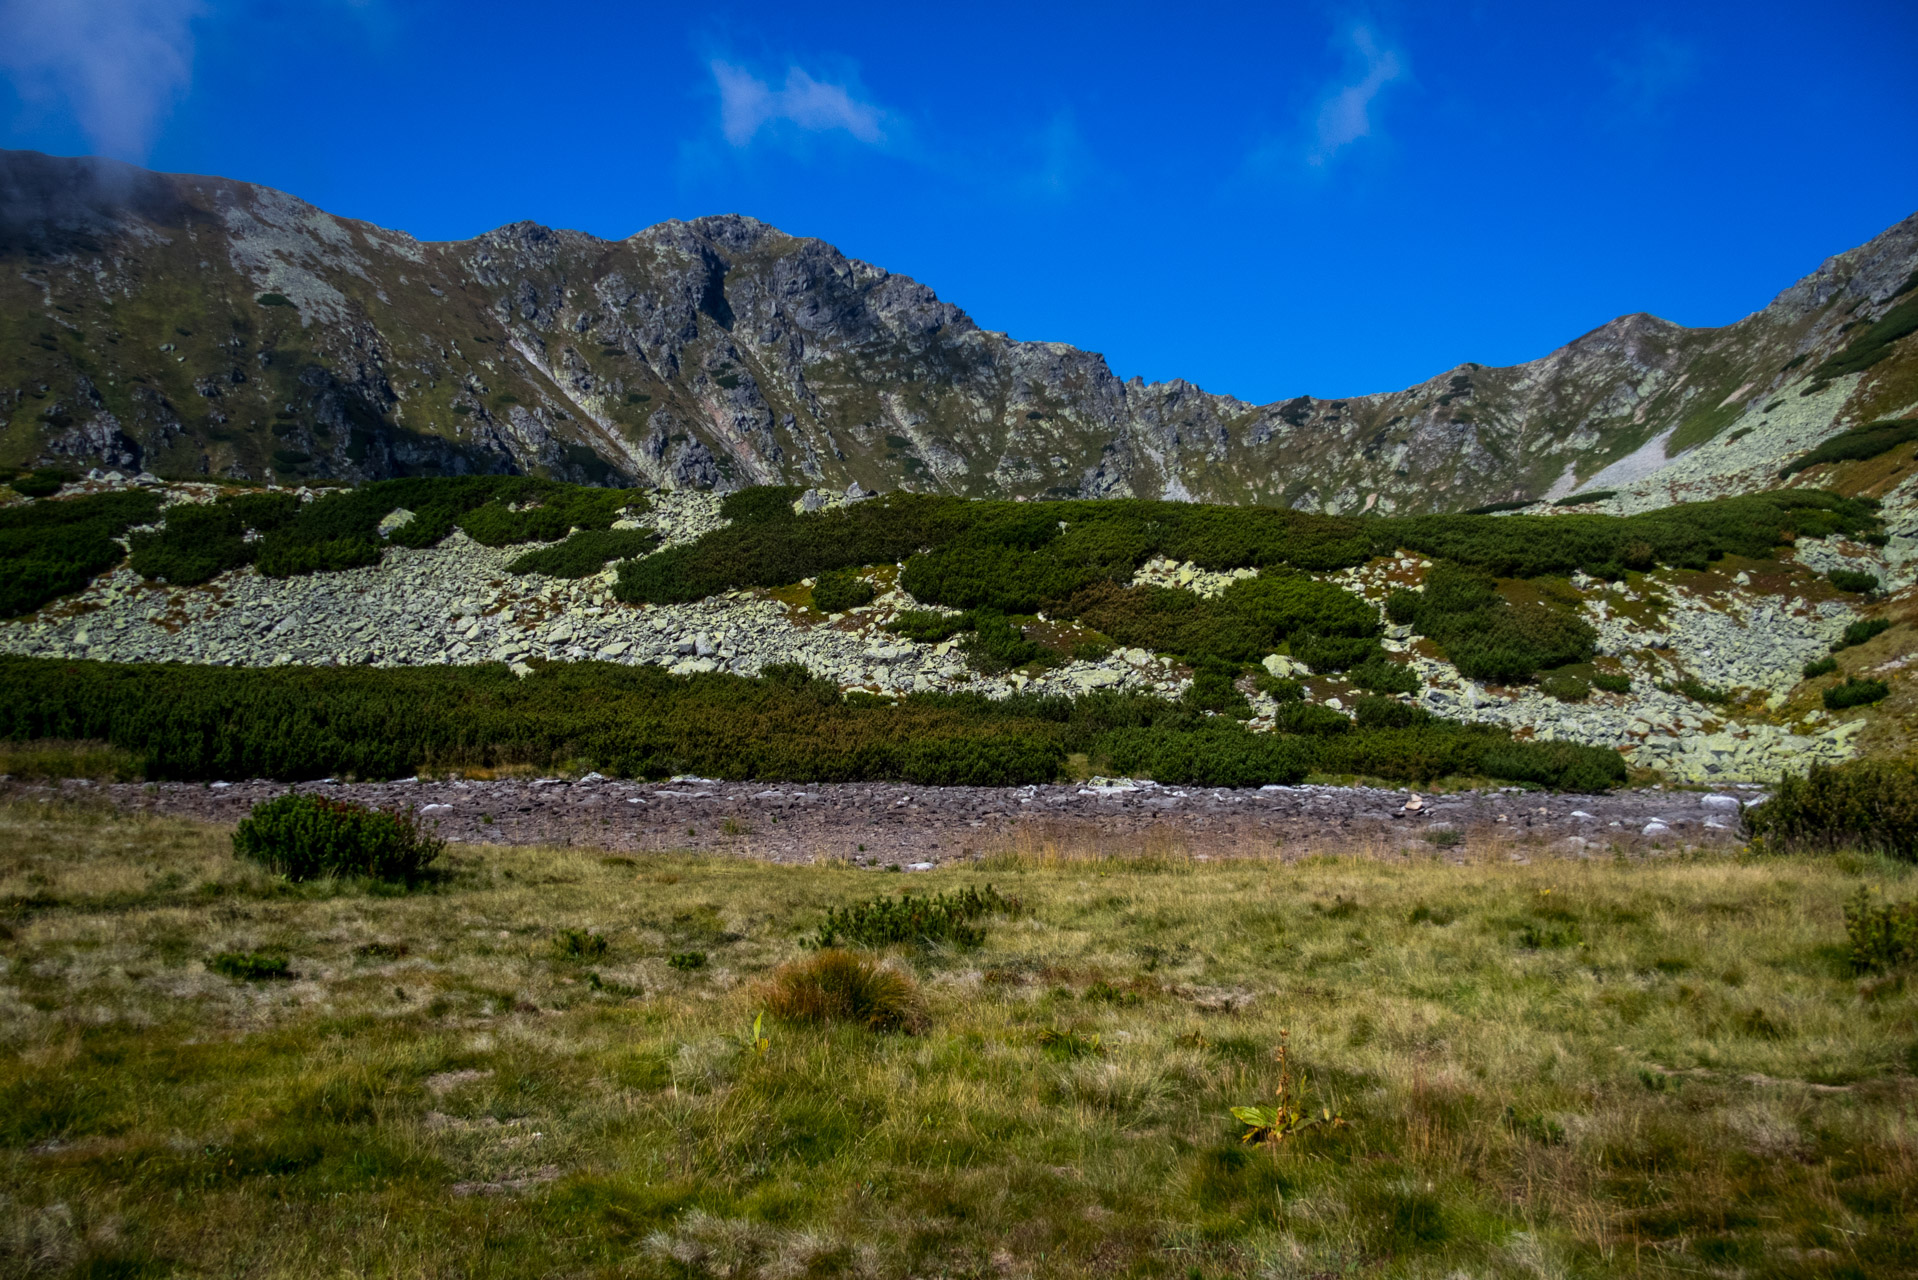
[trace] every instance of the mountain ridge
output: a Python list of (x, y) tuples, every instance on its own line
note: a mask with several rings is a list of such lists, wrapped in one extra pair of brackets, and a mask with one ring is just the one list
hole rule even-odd
[[(1669, 456), (1682, 455), (1812, 376), (1858, 326), (1880, 319), (1918, 266), (1918, 214), (1824, 263), (1752, 314), (1723, 327), (1692, 330), (1641, 312), (1616, 318), (1529, 362), (1496, 368), (1468, 361), (1403, 390), (1326, 401), (1307, 395), (1260, 406), (1178, 380), (1118, 379), (1102, 355), (1057, 342), (1021, 342), (985, 328), (926, 285), (740, 213), (663, 222), (616, 241), (521, 220), (464, 241), (435, 242), (329, 214), (287, 193), (236, 181), (7, 151), (0, 161), (0, 343), (0, 464), (76, 463), (253, 480), (360, 480), (398, 474), (521, 471), (583, 481), (710, 489), (777, 481), (823, 487), (915, 488), (985, 497), (1142, 496), (1281, 505), (1329, 512), (1438, 510), (1575, 492), (1579, 483), (1665, 434)], [(1828, 430), (1918, 402), (1918, 358), (1907, 341), (1829, 400)]]

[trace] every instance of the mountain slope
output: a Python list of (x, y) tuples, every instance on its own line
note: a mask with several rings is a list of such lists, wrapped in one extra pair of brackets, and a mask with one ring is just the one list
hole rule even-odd
[[(1727, 328), (1691, 330), (1645, 315), (1617, 319), (1537, 361), (1502, 369), (1466, 364), (1408, 390), (1331, 402), (1302, 397), (1260, 407), (1183, 383), (1120, 382), (1098, 354), (986, 332), (923, 285), (739, 215), (665, 223), (618, 242), (521, 222), (465, 242), (431, 243), (325, 213), (286, 194), (224, 179), (156, 174), (107, 162), (0, 152), (0, 466), (66, 461), (186, 476), (354, 480), (409, 473), (532, 472), (576, 480), (709, 488), (773, 481), (946, 491), (974, 496), (1173, 496), (1348, 512), (1441, 510), (1564, 492), (1619, 459), (1679, 453), (1798, 384), (1824, 385), (1818, 367), (1918, 293), (1902, 290), (1918, 268), (1918, 215), (1822, 266), (1759, 312)], [(1903, 338), (1819, 400), (1826, 429), (1918, 402), (1918, 339)]]

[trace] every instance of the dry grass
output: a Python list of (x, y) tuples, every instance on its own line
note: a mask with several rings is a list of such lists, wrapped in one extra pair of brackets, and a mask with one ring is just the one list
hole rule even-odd
[[(1864, 881), (1909, 899), (1918, 879), (1873, 859), (1567, 861), (1324, 859), (1205, 862), (1173, 848), (1113, 859), (1073, 847), (997, 857), (990, 878), (1027, 906), (975, 951), (907, 950), (886, 959), (920, 987), (923, 1027), (912, 1037), (768, 1018), (764, 1053), (748, 1043), (769, 982), (828, 907), (904, 885), (877, 872), (560, 849), (462, 848), (447, 884), (398, 897), (335, 884), (288, 886), (232, 859), (223, 829), (47, 805), (0, 808), (0, 1273), (57, 1275), (700, 1276), (1918, 1275), (1918, 1001), (1902, 976), (1855, 979), (1846, 969), (1841, 904)], [(1260, 1151), (1241, 1147), (1228, 1107), (1271, 1100), (1280, 1030), (1320, 1101), (1338, 1105), (1352, 1126)], [(207, 971), (217, 952), (286, 954), (294, 977), (247, 983)], [(606, 938), (606, 953), (584, 962), (553, 944), (569, 928)], [(955, 869), (911, 880), (916, 892), (984, 880)], [(668, 958), (697, 950), (708, 965), (679, 972)]]

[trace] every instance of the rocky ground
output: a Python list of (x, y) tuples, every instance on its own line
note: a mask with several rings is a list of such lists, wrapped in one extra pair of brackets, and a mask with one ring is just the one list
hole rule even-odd
[[(0, 652), (124, 661), (185, 661), (229, 665), (341, 664), (404, 665), (589, 659), (662, 665), (678, 673), (723, 670), (752, 675), (770, 663), (798, 662), (848, 688), (887, 694), (966, 687), (1000, 697), (1018, 688), (1070, 695), (1104, 687), (1178, 694), (1189, 673), (1167, 658), (1136, 648), (1039, 672), (989, 676), (968, 669), (955, 642), (916, 645), (882, 628), (913, 600), (893, 586), (896, 566), (872, 571), (881, 595), (868, 608), (827, 616), (812, 610), (806, 590), (743, 590), (684, 605), (633, 607), (611, 598), (612, 570), (578, 581), (513, 576), (504, 568), (526, 548), (487, 549), (457, 532), (435, 548), (391, 547), (380, 566), (290, 579), (268, 579), (247, 568), (193, 589), (149, 583), (124, 566), (36, 615), (0, 623)], [(1794, 696), (1806, 660), (1823, 655), (1863, 603), (1819, 580), (1832, 567), (1864, 568), (1894, 583), (1911, 575), (1918, 538), (1900, 535), (1883, 550), (1844, 542), (1809, 542), (1775, 562), (1728, 562), (1705, 573), (1662, 570), (1625, 585), (1576, 576), (1565, 588), (1600, 633), (1600, 664), (1631, 679), (1630, 692), (1561, 703), (1532, 686), (1501, 689), (1465, 679), (1427, 642), (1393, 628), (1384, 644), (1420, 672), (1422, 704), (1449, 718), (1500, 724), (1536, 737), (1621, 747), (1632, 763), (1682, 783), (1767, 781), (1786, 768), (1850, 756), (1870, 712), (1829, 713)], [(662, 492), (640, 520), (677, 544), (718, 525), (718, 500), (708, 493)], [(1427, 562), (1407, 554), (1327, 576), (1372, 600), (1419, 579)], [(1136, 579), (1216, 594), (1237, 578), (1159, 559), (1142, 567)], [(1276, 674), (1305, 676), (1308, 696), (1342, 710), (1357, 692), (1336, 676), (1317, 676), (1281, 654), (1266, 660)], [(1705, 703), (1666, 689), (1685, 678), (1740, 695), (1730, 706)], [(174, 486), (171, 500), (210, 501), (214, 486)], [(1254, 694), (1255, 727), (1269, 726), (1275, 704)], [(92, 488), (137, 482), (105, 475)]]
[(649, 785), (590, 776), (583, 779), (469, 780), (285, 784), (260, 781), (201, 784), (29, 784), (0, 781), (0, 798), (104, 803), (125, 809), (235, 823), (256, 803), (295, 790), (349, 799), (383, 809), (410, 811), (452, 843), (584, 844), (617, 852), (700, 850), (797, 864), (833, 859), (872, 868), (914, 870), (1006, 852), (1077, 857), (1105, 855), (1226, 857), (1358, 852), (1429, 857), (1654, 854), (1724, 844), (1737, 839), (1740, 811), (1765, 793), (1751, 785), (1707, 791), (1644, 789), (1599, 796), (1558, 796), (1516, 789), (1437, 795), (1359, 787), (1308, 786), (1231, 789), (1164, 787), (1122, 779), (1012, 789), (866, 784), (778, 785), (681, 778)]

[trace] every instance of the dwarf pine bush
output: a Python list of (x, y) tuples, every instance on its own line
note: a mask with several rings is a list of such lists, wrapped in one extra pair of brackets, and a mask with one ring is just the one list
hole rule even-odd
[(1744, 811), (1744, 825), (1747, 836), (1767, 849), (1832, 851), (1849, 848), (1883, 852), (1908, 861), (1918, 861), (1918, 762), (1863, 760), (1833, 766), (1815, 765), (1804, 775), (1787, 774), (1769, 799)]
[(355, 877), (409, 883), (419, 880), (443, 850), (443, 842), (422, 833), (410, 815), (396, 815), (316, 795), (296, 794), (257, 804), (237, 828), (232, 839), (235, 855), (295, 881), (329, 877)]

